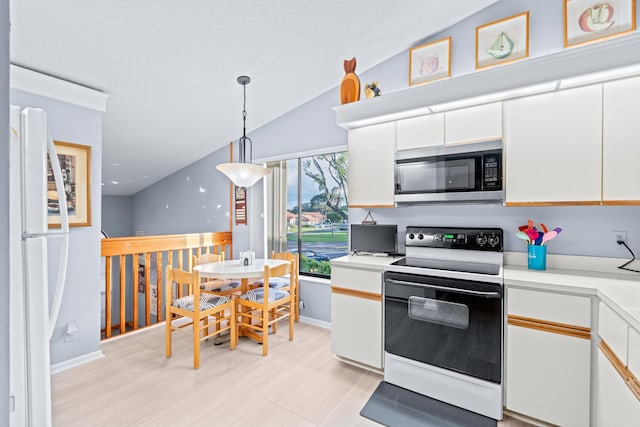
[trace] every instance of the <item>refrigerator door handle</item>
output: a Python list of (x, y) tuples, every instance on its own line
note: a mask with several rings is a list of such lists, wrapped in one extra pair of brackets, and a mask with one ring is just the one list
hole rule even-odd
[(55, 290), (51, 308), (49, 312), (49, 330), (48, 336), (51, 340), (59, 312), (66, 280), (69, 248), (69, 233), (68, 208), (59, 160), (52, 136), (49, 131), (47, 134), (47, 150), (51, 164), (56, 186), (60, 211), (61, 227), (62, 241), (60, 249), (60, 255), (58, 272)]

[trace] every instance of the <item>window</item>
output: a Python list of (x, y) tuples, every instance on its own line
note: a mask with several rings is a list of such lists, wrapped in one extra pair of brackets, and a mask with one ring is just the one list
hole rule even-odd
[(330, 260), (348, 254), (348, 215), (347, 202), (348, 192), (347, 177), (348, 157), (345, 151), (272, 162), (266, 165), (273, 170), (267, 179), (267, 225), (268, 251), (288, 251), (300, 254), (300, 273), (320, 277), (329, 277), (331, 271)]

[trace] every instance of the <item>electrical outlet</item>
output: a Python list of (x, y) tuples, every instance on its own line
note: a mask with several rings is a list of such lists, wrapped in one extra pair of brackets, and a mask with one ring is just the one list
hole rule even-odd
[(623, 241), (627, 244), (627, 232), (625, 231), (613, 231), (611, 232), (613, 241), (616, 247), (617, 245), (618, 247), (618, 241)]

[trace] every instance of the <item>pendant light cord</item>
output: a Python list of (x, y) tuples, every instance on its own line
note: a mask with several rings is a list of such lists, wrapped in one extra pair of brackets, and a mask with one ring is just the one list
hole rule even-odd
[(618, 241), (618, 243), (622, 245), (630, 252), (632, 259), (628, 261), (622, 265), (618, 267), (620, 269), (633, 272), (640, 273), (640, 270), (632, 269), (627, 267), (628, 265), (637, 260), (634, 253), (624, 241)]

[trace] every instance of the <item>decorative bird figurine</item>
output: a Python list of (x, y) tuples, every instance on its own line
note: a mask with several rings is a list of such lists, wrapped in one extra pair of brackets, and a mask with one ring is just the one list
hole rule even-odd
[(360, 100), (360, 81), (358, 77), (355, 73), (356, 63), (356, 58), (354, 57), (349, 60), (344, 60), (344, 65), (345, 75), (342, 80), (340, 90), (341, 104), (344, 104)]
[(365, 84), (364, 93), (366, 97), (368, 99), (382, 95), (381, 94), (381, 90), (379, 89), (378, 82), (376, 81), (371, 82), (373, 83), (367, 83)]

